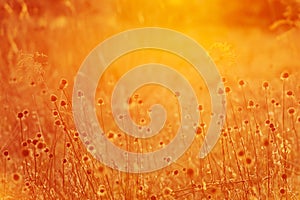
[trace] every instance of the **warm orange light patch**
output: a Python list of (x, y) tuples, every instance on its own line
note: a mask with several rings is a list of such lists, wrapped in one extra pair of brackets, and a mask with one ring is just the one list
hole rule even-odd
[[(140, 65), (148, 63), (159, 63), (168, 66), (184, 76), (189, 82), (193, 88), (198, 99), (199, 104), (203, 104), (209, 111), (210, 107), (210, 98), (205, 83), (194, 67), (182, 58), (178, 56), (164, 51), (147, 49), (132, 52), (123, 56), (122, 56), (109, 66), (103, 75), (99, 83), (99, 87), (96, 96), (96, 102), (100, 97), (106, 103), (101, 106), (96, 106), (96, 110), (99, 122), (104, 130), (112, 130), (119, 139), (117, 140), (111, 140), (116, 144), (121, 141), (121, 148), (126, 149), (128, 145), (123, 144), (122, 138), (128, 140), (129, 144), (133, 143), (134, 145), (130, 146), (131, 151), (137, 151), (139, 146), (144, 146), (143, 152), (153, 151), (163, 147), (169, 143), (177, 132), (180, 126), (181, 115), (180, 110), (180, 106), (177, 98), (180, 98), (180, 94), (177, 94), (161, 86), (155, 84), (151, 84), (141, 87), (133, 93), (128, 101), (129, 105), (128, 106), (132, 119), (138, 124), (144, 126), (150, 123), (149, 110), (153, 104), (160, 104), (166, 109), (167, 115), (167, 120), (163, 129), (154, 137), (147, 139), (136, 139), (123, 133), (117, 126), (114, 121), (119, 119), (114, 119), (111, 110), (111, 101), (112, 93), (119, 79), (123, 76), (130, 70)], [(208, 122), (209, 124), (209, 116), (205, 114), (205, 118), (200, 120)]]
[[(300, 199), (299, 193), (300, 111), (299, 61), (300, 53), (299, 1), (295, 0), (268, 1), (254, 0), (192, 0), (188, 1), (172, 0), (161, 1), (121, 0), (55, 0), (41, 1), (19, 0), (5, 0), (0, 2), (0, 102), (1, 106), (0, 135), (0, 199), (182, 199)], [(137, 89), (130, 97), (129, 108), (131, 116), (138, 125), (147, 125), (150, 121), (148, 110), (152, 105), (158, 103), (164, 106), (168, 114), (165, 126), (161, 132), (149, 139), (137, 139), (122, 133), (116, 125), (112, 116), (110, 105), (113, 88), (122, 75), (132, 68), (141, 64), (157, 62), (170, 66), (183, 75), (193, 87), (200, 105), (199, 109), (200, 121), (195, 129), (196, 139), (189, 150), (175, 163), (157, 172), (142, 174), (119, 173), (116, 169), (111, 169), (96, 161), (83, 145), (79, 133), (75, 128), (72, 113), (72, 90), (75, 75), (84, 59), (95, 46), (110, 36), (125, 30), (148, 26), (170, 28), (192, 37), (206, 49), (216, 64), (223, 78), (227, 96), (227, 119), (216, 148), (204, 159), (198, 159), (199, 148), (202, 144), (210, 121), (211, 107), (206, 86), (203, 80), (185, 60), (167, 52), (152, 50), (135, 51), (121, 57), (111, 64), (100, 80), (96, 95), (95, 106), (99, 123), (105, 130), (108, 139), (122, 149), (142, 153), (164, 148), (174, 136), (179, 127), (178, 97), (168, 89), (155, 85), (146, 85)], [(93, 151), (95, 147), (87, 143), (89, 151)]]

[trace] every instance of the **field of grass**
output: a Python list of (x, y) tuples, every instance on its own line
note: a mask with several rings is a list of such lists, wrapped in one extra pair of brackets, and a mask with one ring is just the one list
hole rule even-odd
[[(232, 199), (300, 199), (300, 38), (300, 6), (298, 0), (241, 1), (207, 0), (200, 1), (194, 0), (185, 3), (179, 0), (156, 1), (94, 0), (54, 0), (50, 1), (18, 0), (2, 0), (0, 4), (0, 193), (0, 200), (21, 199), (83, 199), (116, 200), (147, 199), (151, 200)], [(192, 145), (182, 157), (164, 169), (149, 173), (140, 173), (134, 174), (122, 172), (107, 167), (93, 157), (85, 147), (75, 126), (72, 111), (72, 97), (74, 78), (83, 60), (94, 47), (108, 37), (125, 30), (148, 26), (157, 26), (177, 30), (193, 38), (207, 50), (214, 61), (223, 78), (227, 97), (226, 121), (217, 144), (211, 153), (203, 159), (197, 158), (210, 121), (211, 107), (207, 88), (200, 76), (190, 72), (189, 64), (169, 53), (152, 50), (143, 50), (131, 53), (120, 58), (111, 65), (100, 82), (107, 86), (97, 89), (96, 98), (102, 98), (105, 102), (95, 105), (99, 122), (109, 140), (116, 145), (125, 150), (141, 153), (161, 149), (171, 141), (179, 126), (176, 120), (178, 116), (177, 101), (171, 92), (159, 87), (140, 88), (129, 107), (135, 123), (146, 124), (150, 121), (146, 111), (153, 102), (164, 105), (169, 114), (165, 126), (159, 134), (149, 139), (134, 138), (123, 133), (116, 126), (111, 115), (109, 100), (113, 86), (121, 75), (132, 67), (142, 63), (157, 62), (172, 66), (186, 76), (193, 86), (200, 105), (200, 120), (195, 130), (196, 137)]]

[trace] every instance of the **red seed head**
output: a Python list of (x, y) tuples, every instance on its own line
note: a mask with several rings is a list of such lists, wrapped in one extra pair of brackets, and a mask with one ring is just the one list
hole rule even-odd
[(263, 88), (266, 89), (268, 89), (269, 85), (269, 83), (265, 81), (263, 84)]
[(281, 175), (282, 179), (286, 180), (287, 178), (287, 173), (286, 175), (285, 173)]
[(35, 139), (32, 141), (33, 145), (36, 145), (38, 141), (39, 140)]
[(87, 169), (87, 174), (89, 174), (89, 175), (93, 173), (94, 172), (90, 169)]
[(271, 102), (273, 104), (275, 104), (276, 101), (274, 100), (276, 99), (272, 99)]
[(196, 134), (198, 135), (202, 133), (202, 128), (198, 126), (196, 129)]
[(245, 155), (245, 154), (244, 150), (240, 150), (239, 152), (238, 150), (238, 156), (241, 157)]
[(291, 97), (293, 94), (293, 92), (291, 91), (287, 91), (286, 93), (288, 97)]
[(66, 79), (61, 79), (59, 87), (59, 89), (62, 89), (66, 88), (68, 83)]
[(53, 102), (56, 102), (57, 100), (57, 96), (53, 94), (50, 96), (50, 100)]
[(84, 162), (85, 162), (89, 161), (89, 157), (85, 155), (84, 155), (82, 159)]
[(61, 106), (66, 106), (67, 104), (65, 100), (62, 100), (60, 103)]
[(199, 111), (203, 111), (203, 105), (198, 105), (198, 109)]
[(248, 103), (249, 108), (250, 107), (254, 107), (254, 105), (255, 105), (253, 100), (249, 100)]
[(247, 165), (250, 165), (252, 163), (252, 159), (249, 157), (248, 156), (245, 160)]
[(5, 150), (3, 153), (4, 156), (8, 156), (9, 154), (8, 150)]
[(59, 126), (60, 124), (61, 126), (61, 122), (58, 118), (56, 121), (55, 119), (55, 124)]
[(28, 115), (29, 113), (29, 111), (28, 110), (24, 110), (23, 113), (24, 115)]
[(173, 173), (174, 175), (178, 175), (179, 171), (178, 170), (174, 170)]
[(38, 150), (39, 149), (43, 149), (45, 146), (46, 145), (42, 142), (39, 142), (37, 145)]
[(98, 101), (98, 105), (104, 105), (104, 100), (101, 98), (99, 98)]
[(284, 80), (288, 78), (289, 77), (289, 73), (287, 72), (283, 72), (281, 75), (281, 79)]
[(23, 118), (24, 114), (21, 112), (20, 111), (17, 115), (18, 118), (21, 119)]
[(75, 137), (78, 137), (79, 135), (80, 134), (76, 131), (74, 134)]
[(288, 113), (291, 115), (295, 114), (295, 108), (291, 107), (288, 109)]
[(14, 173), (12, 177), (13, 181), (18, 182), (21, 180), (21, 175), (17, 173)]
[(57, 116), (59, 114), (57, 110), (54, 110), (53, 113), (54, 116)]
[(100, 185), (98, 189), (97, 194), (100, 196), (105, 196), (106, 192), (106, 189), (104, 185)]
[(244, 86), (245, 84), (244, 80), (241, 80), (237, 83), (241, 86)]
[(226, 88), (225, 86), (225, 92), (227, 93), (231, 92), (231, 88), (227, 86)]

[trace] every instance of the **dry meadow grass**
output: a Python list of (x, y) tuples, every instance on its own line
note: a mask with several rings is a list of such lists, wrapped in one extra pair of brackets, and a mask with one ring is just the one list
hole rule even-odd
[[(114, 200), (147, 199), (153, 200), (188, 199), (300, 199), (300, 76), (299, 72), (300, 45), (299, 34), (300, 11), (299, 0), (267, 1), (245, 1), (252, 5), (251, 9), (238, 1), (226, 2), (222, 0), (204, 1), (192, 1), (187, 5), (177, 0), (161, 1), (133, 1), (127, 2), (123, 0), (109, 1), (67, 0), (42, 1), (24, 0), (5, 0), (0, 2), (0, 119), (0, 199), (85, 199)], [(148, 62), (158, 62), (172, 66), (187, 77), (197, 94), (201, 119), (195, 129), (196, 139), (186, 153), (178, 160), (169, 166), (156, 172), (131, 174), (117, 171), (107, 167), (95, 160), (84, 146), (74, 125), (72, 113), (72, 89), (75, 75), (82, 61), (92, 48), (109, 36), (124, 30), (146, 26), (160, 26), (180, 31), (194, 38), (206, 48), (218, 67), (226, 87), (227, 101), (227, 112), (226, 121), (217, 145), (204, 160), (197, 157), (210, 120), (210, 105), (206, 87), (201, 77), (193, 73), (188, 63), (169, 54), (152, 50), (138, 51), (122, 57), (113, 64), (100, 80), (108, 85), (104, 88), (98, 89), (96, 94), (99, 104), (95, 105), (99, 122), (106, 131), (106, 136), (119, 147), (131, 151), (142, 153), (162, 148), (170, 142), (179, 126), (175, 121), (178, 117), (176, 99), (173, 94), (161, 87), (150, 86), (136, 91), (137, 95), (133, 97), (130, 107), (131, 114), (136, 122), (142, 125), (150, 122), (146, 110), (154, 103), (162, 103), (170, 115), (161, 133), (147, 140), (130, 137), (118, 130), (110, 113), (109, 100), (113, 86), (121, 75), (133, 66)], [(155, 89), (156, 93), (149, 93)]]

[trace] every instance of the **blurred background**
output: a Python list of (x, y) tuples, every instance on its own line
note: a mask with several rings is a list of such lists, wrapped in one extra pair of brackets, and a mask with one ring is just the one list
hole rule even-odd
[(75, 74), (83, 60), (94, 47), (108, 37), (121, 31), (139, 27), (152, 26), (164, 27), (177, 30), (195, 39), (208, 50), (222, 73), (229, 74), (233, 71), (236, 76), (267, 76), (272, 73), (278, 73), (285, 68), (295, 71), (296, 61), (299, 57), (299, 9), (299, 2), (295, 0), (254, 0), (236, 1), (214, 0), (192, 0), (187, 2), (178, 0), (155, 1), (123, 0), (116, 0), (112, 1), (106, 0), (97, 1), (83, 0), (61, 0), (45, 1), (23, 0), (2, 0), (0, 6), (0, 25), (1, 67), (2, 81), (13, 77), (11, 66), (16, 65), (17, 57), (22, 53), (29, 53), (33, 54), (37, 52), (46, 56), (49, 67), (45, 69), (52, 74), (59, 74), (71, 79)]

